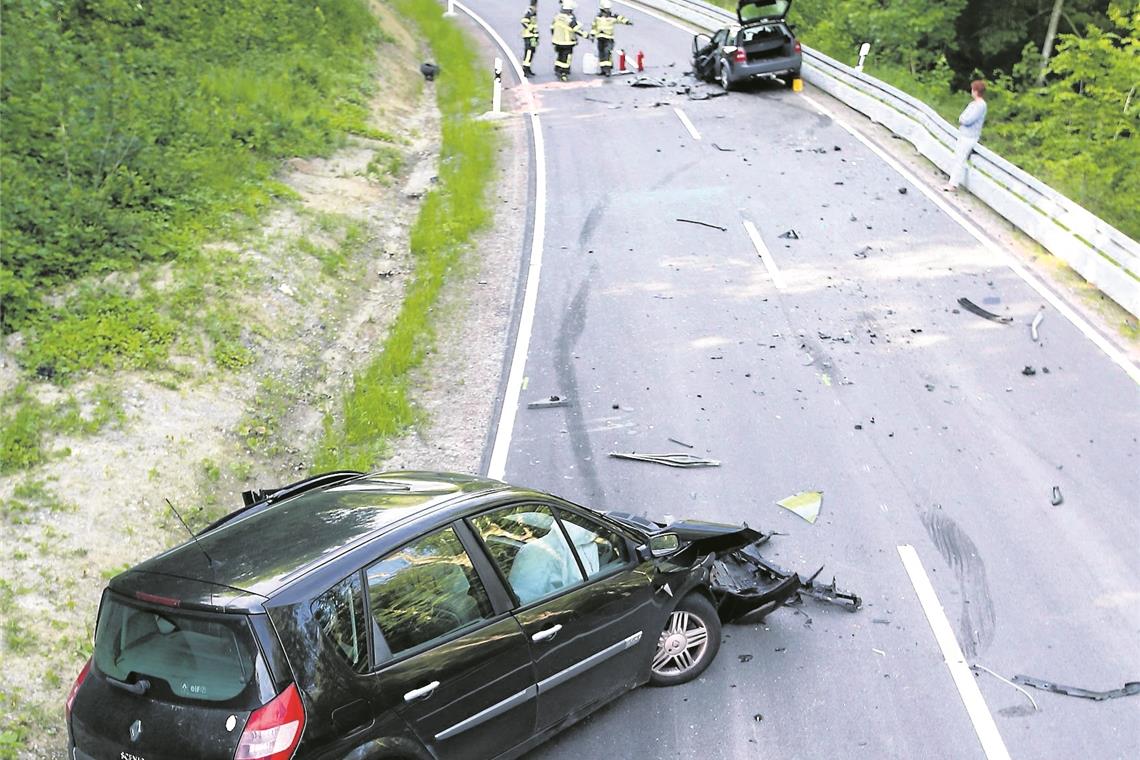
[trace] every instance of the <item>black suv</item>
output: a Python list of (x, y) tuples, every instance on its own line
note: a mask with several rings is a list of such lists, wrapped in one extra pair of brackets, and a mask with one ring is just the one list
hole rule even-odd
[(77, 760), (365, 758), (464, 758), (516, 756), (626, 691), (647, 682), (665, 685), (691, 680), (704, 670), (719, 649), (721, 620), (764, 615), (805, 590), (798, 577), (765, 562), (756, 549), (768, 537), (748, 528), (684, 521), (665, 526), (629, 514), (599, 513), (545, 494), (473, 477), (445, 474), (336, 472), (268, 492), (246, 493), (246, 505), (182, 544), (113, 578), (100, 601), (93, 656), (78, 677), (66, 702), (71, 757)]

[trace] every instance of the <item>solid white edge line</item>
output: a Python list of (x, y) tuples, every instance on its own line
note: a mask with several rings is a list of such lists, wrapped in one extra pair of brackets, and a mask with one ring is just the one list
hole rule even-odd
[(701, 140), (701, 137), (695, 126), (679, 106), (672, 108), (686, 129), (693, 138), (695, 140)]
[(827, 116), (886, 163), (991, 253), (1001, 258), (1007, 266), (1116, 364), (1136, 383), (1140, 385), (1140, 369), (1048, 287), (1022, 265), (1017, 259), (964, 217), (937, 192), (920, 181), (914, 174), (828, 108), (812, 99), (812, 104), (820, 114)]
[(744, 219), (743, 225), (755, 248), (766, 268), (772, 280), (774, 287), (778, 290), (784, 290), (785, 284), (782, 276), (771, 253), (764, 243), (755, 225), (750, 220)]
[(1009, 760), (1010, 756), (1007, 749), (953, 632), (949, 622), (914, 547), (910, 545), (898, 545), (897, 550), (937, 642), (987, 758), (991, 760)]
[(531, 87), (516, 56), (503, 39), (488, 23), (462, 3), (456, 1), (455, 6), (469, 16), (489, 34), (502, 50), (511, 64), (524, 90), (529, 106), (533, 139), (535, 174), (535, 210), (529, 266), (527, 271), (522, 310), (505, 392), (486, 474), (491, 479), (502, 480), (505, 476), (507, 459), (517, 413), (536, 310), (545, 234), (546, 200), (546, 166), (544, 140)]

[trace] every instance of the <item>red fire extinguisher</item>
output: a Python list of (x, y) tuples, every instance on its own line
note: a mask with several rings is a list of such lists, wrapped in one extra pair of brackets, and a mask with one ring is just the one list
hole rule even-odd
[(618, 67), (619, 71), (626, 71), (626, 54), (624, 49), (620, 49), (618, 57)]
[(636, 60), (637, 69), (639, 72), (644, 71), (644, 52), (639, 50), (637, 55)]

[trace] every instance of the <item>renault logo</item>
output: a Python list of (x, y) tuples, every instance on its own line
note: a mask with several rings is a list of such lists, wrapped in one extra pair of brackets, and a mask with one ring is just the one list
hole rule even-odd
[(141, 720), (136, 720), (129, 726), (129, 737), (132, 742), (137, 742), (141, 734), (142, 729)]

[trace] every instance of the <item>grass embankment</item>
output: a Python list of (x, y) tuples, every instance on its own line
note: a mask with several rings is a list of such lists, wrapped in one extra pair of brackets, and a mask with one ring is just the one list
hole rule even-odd
[[(283, 159), (300, 155), (327, 155), (350, 133), (387, 138), (368, 126), (373, 57), (380, 34), (365, 0), (254, 0), (220, 5), (209, 0), (182, 0), (176, 3), (13, 2), (2, 4), (0, 111), (5, 136), (0, 151), (0, 235), (2, 239), (0, 327), (12, 352), (26, 381), (68, 386), (81, 376), (127, 370), (172, 371), (172, 355), (221, 371), (243, 368), (253, 362), (254, 327), (229, 293), (257, 276), (232, 249), (204, 244), (243, 235), (275, 200), (296, 196), (273, 178)], [(0, 470), (6, 473), (44, 462), (43, 438), (64, 411), (27, 405), (25, 387), (5, 395)]]
[(416, 24), (431, 47), (442, 72), (436, 83), (436, 98), (443, 118), (438, 183), (427, 195), (410, 234), (410, 244), (417, 266), (401, 309), (371, 364), (354, 375), (351, 389), (342, 400), (339, 411), (326, 413), (323, 438), (313, 459), (313, 472), (336, 468), (369, 469), (382, 457), (389, 439), (417, 421), (417, 412), (409, 397), (410, 374), (427, 357), (434, 339), (432, 313), (448, 273), (460, 263), (474, 233), (486, 225), (491, 216), (485, 199), (493, 170), (497, 137), (491, 124), (473, 119), (484, 108), (489, 89), (485, 66), (480, 64), (473, 44), (456, 24), (442, 16), (443, 8), (434, 0), (393, 0), (393, 7)]

